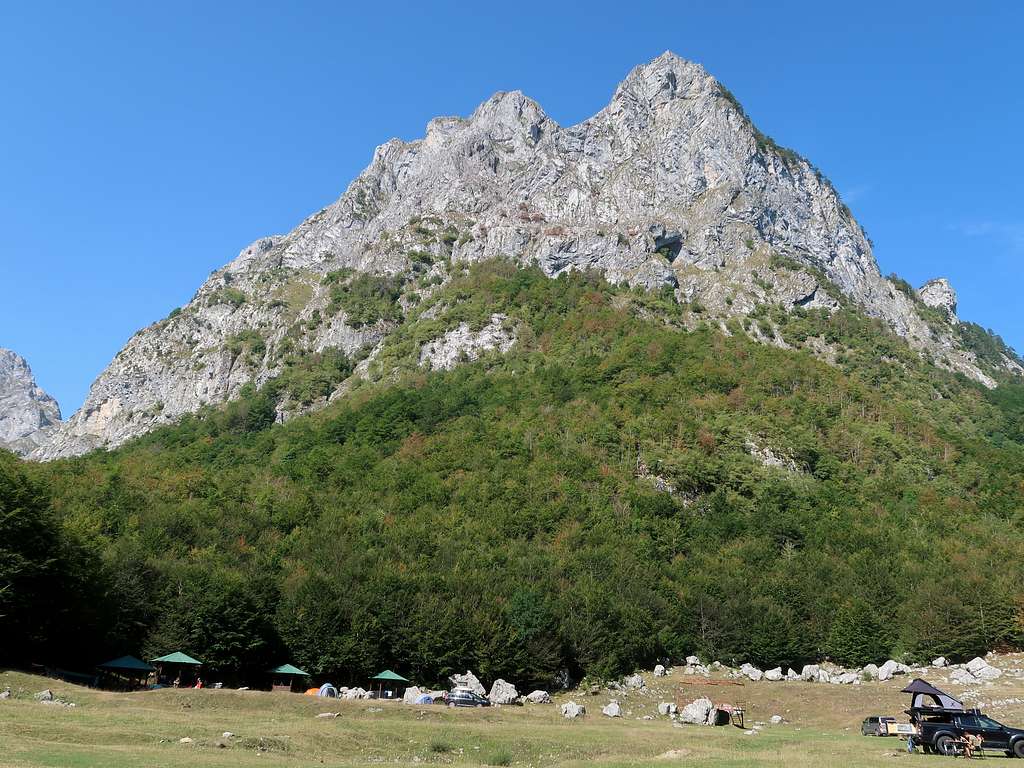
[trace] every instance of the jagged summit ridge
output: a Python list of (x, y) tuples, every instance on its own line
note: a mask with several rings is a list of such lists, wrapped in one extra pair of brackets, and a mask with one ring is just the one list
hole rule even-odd
[(48, 431), (60, 422), (61, 414), (57, 401), (39, 387), (28, 364), (23, 357), (8, 349), (0, 348), (0, 447), (22, 454), (27, 454), (44, 442)]
[[(729, 92), (699, 65), (666, 53), (628, 73), (603, 110), (577, 125), (561, 127), (534, 101), (518, 91), (498, 92), (466, 117), (440, 117), (429, 122), (424, 138), (409, 142), (391, 140), (377, 148), (369, 165), (336, 201), (305, 220), (290, 233), (259, 239), (211, 276), (181, 312), (136, 334), (97, 380), (83, 406), (36, 455), (49, 458), (117, 444), (205, 405), (231, 399), (247, 383), (261, 384), (281, 371), (285, 356), (337, 348), (349, 353), (379, 344), (401, 318), (360, 322), (335, 302), (324, 275), (374, 274), (445, 282), (457, 264), (501, 257), (539, 266), (550, 277), (574, 269), (597, 269), (613, 282), (673, 292), (679, 302), (702, 306), (705, 318), (720, 321), (751, 312), (759, 303), (831, 308), (846, 300), (879, 319), (937, 363), (992, 385), (993, 379), (946, 328), (933, 328), (920, 316), (912, 290), (908, 296), (880, 274), (867, 238), (830, 183), (802, 157), (780, 148), (758, 131)], [(412, 283), (406, 283), (399, 304), (404, 311), (411, 306)]]

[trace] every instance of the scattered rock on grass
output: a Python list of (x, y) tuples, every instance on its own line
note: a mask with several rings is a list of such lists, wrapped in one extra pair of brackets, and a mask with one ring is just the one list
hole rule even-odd
[(507, 705), (515, 703), (519, 698), (518, 692), (514, 685), (500, 678), (495, 680), (487, 697), (493, 704)]
[(563, 717), (570, 719), (578, 718), (586, 714), (586, 707), (571, 701), (562, 705), (561, 710)]
[(608, 717), (614, 718), (622, 716), (621, 708), (618, 702), (613, 700), (602, 709), (602, 714)]
[(623, 685), (627, 688), (639, 690), (644, 689), (646, 686), (644, 679), (640, 674), (636, 674), (626, 677), (623, 682)]
[(415, 704), (417, 700), (424, 692), (417, 686), (411, 686), (406, 688), (403, 695), (403, 704)]
[(748, 663), (744, 663), (740, 668), (741, 674), (752, 681), (759, 681), (764, 677), (764, 673), (759, 669)]
[(453, 687), (460, 687), (469, 689), (481, 696), (486, 695), (486, 690), (477, 677), (471, 671), (467, 670), (466, 674), (458, 674), (452, 675), (449, 679)]
[(526, 702), (537, 704), (552, 704), (552, 698), (548, 692), (541, 690), (536, 690), (524, 697)]
[(679, 721), (688, 724), (706, 725), (713, 722), (713, 718), (714, 706), (710, 699), (704, 697), (687, 704), (679, 713)]

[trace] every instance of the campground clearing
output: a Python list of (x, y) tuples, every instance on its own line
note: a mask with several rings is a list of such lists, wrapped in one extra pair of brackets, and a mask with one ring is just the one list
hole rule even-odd
[[(0, 767), (105, 768), (277, 766), (281, 767), (391, 765), (637, 766), (703, 765), (720, 766), (891, 766), (894, 760), (912, 765), (949, 765), (949, 758), (906, 755), (902, 740), (860, 736), (860, 720), (873, 713), (901, 716), (909, 697), (898, 692), (909, 678), (847, 686), (795, 682), (704, 685), (675, 672), (664, 678), (645, 675), (649, 688), (644, 692), (602, 691), (595, 695), (580, 691), (557, 696), (555, 705), (528, 705), (475, 710), (452, 710), (439, 705), (408, 706), (398, 702), (324, 700), (295, 694), (250, 691), (171, 689), (132, 693), (97, 691), (19, 672), (0, 672), (0, 691), (9, 685), (13, 697), (0, 701)], [(675, 726), (656, 712), (659, 701), (688, 702), (702, 695), (718, 702), (745, 703), (748, 727), (757, 721), (767, 724), (754, 736), (734, 727)], [(994, 717), (1014, 726), (1024, 724), (1024, 679), (1009, 675), (980, 691), (977, 702)], [(564, 720), (557, 705), (570, 699), (586, 705), (588, 714), (579, 720)], [(46, 688), (75, 707), (37, 702), (32, 695)], [(602, 717), (600, 708), (614, 697), (621, 702), (623, 718)], [(1009, 666), (1024, 666), (1024, 657), (1006, 657)], [(782, 715), (784, 723), (768, 725), (771, 715)], [(338, 713), (338, 717), (315, 717), (324, 712)]]

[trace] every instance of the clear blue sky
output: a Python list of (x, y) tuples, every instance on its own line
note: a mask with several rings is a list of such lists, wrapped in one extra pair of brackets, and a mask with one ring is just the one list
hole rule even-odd
[(469, 3), (56, 3), (0, 1), (0, 344), (23, 353), (68, 416), (80, 405), (92, 381), (133, 332), (187, 301), (207, 275), (260, 235), (283, 232), (338, 196), (389, 137), (416, 138), (435, 114), (466, 114), (496, 90), (521, 89), (563, 125), (578, 122), (602, 107), (629, 68), (668, 49), (701, 63), (733, 91), (762, 130), (811, 159), (834, 181), (874, 241), (883, 273), (896, 271), (916, 285), (933, 276), (948, 275), (961, 295), (961, 315), (999, 331), (1018, 350), (1024, 349), (1024, 138), (1024, 66), (1021, 51), (1024, 5), (1012, 2), (831, 3), (811, 2), (617, 2), (497, 4), (492, 12)]

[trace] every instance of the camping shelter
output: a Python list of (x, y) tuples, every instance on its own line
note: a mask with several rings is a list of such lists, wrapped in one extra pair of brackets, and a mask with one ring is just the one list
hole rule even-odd
[(410, 681), (400, 675), (390, 670), (386, 670), (371, 678), (371, 689), (375, 687), (378, 692), (378, 698), (397, 698), (397, 688), (400, 683), (408, 684)]
[(289, 663), (285, 663), (268, 671), (272, 676), (272, 691), (280, 691), (293, 692), (300, 689), (298, 687), (304, 678), (309, 678), (309, 674)]
[(126, 655), (98, 665), (101, 685), (112, 687), (126, 687), (130, 689), (140, 687), (149, 675), (156, 671), (155, 667), (130, 655)]
[(952, 697), (920, 678), (916, 678), (900, 692), (912, 694), (912, 708), (923, 707), (933, 707), (946, 709), (965, 710), (962, 702)]
[(152, 663), (157, 665), (159, 681), (165, 685), (176, 680), (183, 686), (190, 686), (196, 681), (201, 662), (179, 651), (158, 658), (152, 659)]

